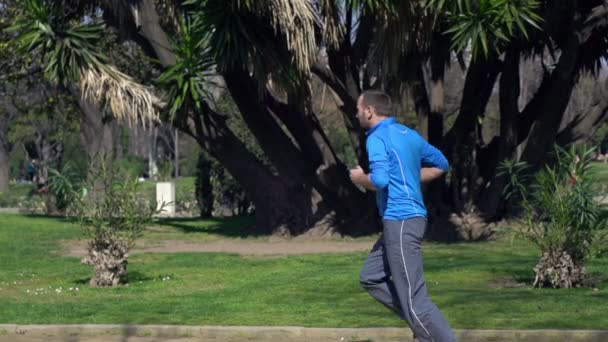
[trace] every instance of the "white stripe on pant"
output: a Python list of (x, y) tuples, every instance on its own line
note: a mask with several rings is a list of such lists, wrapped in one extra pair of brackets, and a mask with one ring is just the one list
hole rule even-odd
[(416, 337), (420, 341), (449, 342), (456, 341), (453, 331), (444, 317), (428, 295), (423, 273), (422, 256), (420, 248), (426, 225), (426, 218), (414, 218), (403, 221), (384, 220), (384, 232), (370, 253), (361, 272), (360, 280), (362, 285), (372, 296), (407, 320)]

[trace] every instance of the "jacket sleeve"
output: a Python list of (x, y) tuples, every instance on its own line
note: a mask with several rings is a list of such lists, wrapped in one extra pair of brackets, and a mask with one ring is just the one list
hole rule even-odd
[(446, 172), (449, 171), (450, 167), (447, 159), (442, 152), (432, 145), (425, 141), (422, 152), (422, 167), (435, 167), (440, 169)]
[(389, 157), (384, 142), (380, 139), (378, 137), (370, 136), (367, 140), (366, 146), (367, 148), (371, 173), (370, 179), (373, 185), (378, 189), (383, 189), (387, 187), (389, 182)]

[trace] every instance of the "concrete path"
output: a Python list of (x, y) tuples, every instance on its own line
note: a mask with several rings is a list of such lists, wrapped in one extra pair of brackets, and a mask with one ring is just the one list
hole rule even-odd
[[(189, 342), (197, 341), (232, 342), (268, 341), (311, 342), (408, 342), (412, 341), (411, 332), (404, 328), (313, 328), (291, 327), (188, 326), (137, 325), (9, 325), (0, 325), (0, 342), (46, 342), (65, 341), (74, 342), (78, 341), (95, 342), (117, 341), (142, 342), (162, 341)], [(508, 342), (512, 341), (533, 342), (608, 342), (608, 330), (459, 330), (455, 331), (461, 342)]]

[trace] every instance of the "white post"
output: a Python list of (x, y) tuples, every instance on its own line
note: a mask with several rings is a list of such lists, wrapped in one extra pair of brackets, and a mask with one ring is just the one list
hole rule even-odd
[(162, 209), (161, 216), (166, 216), (173, 217), (175, 214), (175, 183), (171, 182), (158, 182), (156, 185), (156, 191), (157, 209), (160, 209), (164, 202), (164, 206)]

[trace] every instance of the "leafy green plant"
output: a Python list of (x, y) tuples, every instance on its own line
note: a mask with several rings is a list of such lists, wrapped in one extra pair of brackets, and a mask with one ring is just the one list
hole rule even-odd
[(540, 29), (539, 24), (542, 19), (536, 12), (540, 6), (540, 2), (536, 0), (457, 0), (453, 1), (439, 0), (428, 0), (428, 6), (439, 14), (445, 14), (449, 27), (446, 33), (450, 35), (453, 49), (461, 51), (471, 45), (474, 56), (482, 55), (487, 56), (492, 52), (498, 51), (502, 44), (509, 42), (512, 38), (518, 35), (528, 38), (531, 29)]
[(215, 65), (214, 59), (208, 44), (208, 35), (201, 28), (200, 19), (194, 19), (187, 17), (180, 17), (180, 28), (178, 40), (171, 42), (176, 55), (176, 64), (167, 69), (157, 80), (158, 84), (167, 91), (167, 97), (170, 101), (170, 110), (171, 118), (179, 120), (183, 118), (177, 115), (184, 111), (196, 109), (200, 110), (204, 101), (208, 96), (208, 85), (212, 83), (209, 79), (214, 73)]
[(143, 158), (133, 155), (129, 155), (124, 158), (117, 161), (116, 162), (119, 166), (121, 170), (122, 170), (132, 178), (137, 178), (143, 174), (146, 170), (147, 166)]
[(64, 213), (72, 207), (80, 195), (80, 184), (82, 180), (77, 172), (70, 162), (67, 162), (60, 171), (56, 169), (49, 169), (50, 174), (48, 187), (50, 192), (53, 196), (55, 201), (55, 207), (60, 213)]
[(597, 198), (598, 194), (595, 187), (590, 166), (594, 149), (571, 147), (567, 149), (555, 146), (555, 162), (536, 173), (534, 178), (525, 179), (526, 168), (525, 164), (511, 162), (503, 165), (503, 169), (510, 174), (510, 184), (506, 192), (519, 194), (524, 214), (521, 234), (537, 246), (541, 254), (540, 259), (534, 269), (535, 274), (534, 287), (570, 288), (584, 285), (585, 276), (585, 262), (591, 257), (602, 253), (608, 250), (608, 232), (606, 228), (606, 218), (602, 213), (602, 208)]
[(137, 179), (103, 166), (95, 176), (89, 181), (93, 196), (82, 197), (78, 203), (77, 218), (88, 240), (87, 247), (87, 254), (82, 261), (86, 264), (93, 265), (95, 269), (95, 276), (89, 281), (92, 286), (117, 286), (127, 274), (128, 255), (135, 242), (142, 234), (146, 226), (161, 209), (157, 209), (154, 202), (150, 203), (142, 200), (139, 192)]

